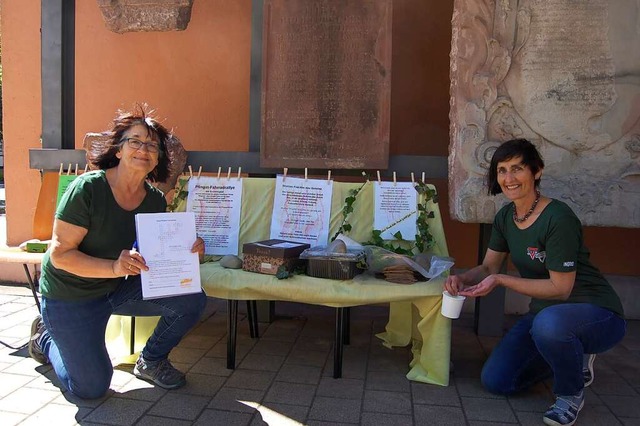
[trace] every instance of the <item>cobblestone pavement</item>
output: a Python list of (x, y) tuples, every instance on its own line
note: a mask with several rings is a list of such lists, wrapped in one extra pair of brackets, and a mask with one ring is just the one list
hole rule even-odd
[[(61, 390), (50, 366), (41, 366), (29, 357), (25, 347), (31, 322), (37, 312), (28, 288), (0, 282), (0, 425), (7, 426), (16, 424), (89, 425), (346, 425), (478, 425), (500, 424), (540, 425), (543, 411), (553, 402), (549, 383), (540, 384), (529, 392), (513, 397), (500, 397), (489, 394), (480, 387), (479, 374), (486, 355), (497, 342), (497, 338), (479, 338), (473, 333), (472, 318), (466, 317), (454, 322), (452, 337), (452, 370), (450, 386), (444, 387), (411, 382), (405, 378), (410, 358), (410, 348), (386, 349), (374, 335), (383, 330), (388, 312), (384, 306), (352, 308), (351, 344), (345, 347), (343, 379), (332, 379), (334, 309), (299, 304), (277, 303), (275, 322), (260, 325), (260, 339), (250, 339), (245, 317), (239, 324), (237, 370), (226, 370), (226, 306), (224, 302), (211, 299), (204, 319), (171, 354), (172, 363), (187, 373), (188, 385), (178, 391), (166, 391), (134, 378), (130, 365), (117, 366), (109, 394), (100, 400), (80, 400)], [(586, 403), (577, 425), (640, 425), (640, 321), (631, 321), (624, 341), (614, 349), (598, 357), (595, 366), (595, 381), (586, 394)]]

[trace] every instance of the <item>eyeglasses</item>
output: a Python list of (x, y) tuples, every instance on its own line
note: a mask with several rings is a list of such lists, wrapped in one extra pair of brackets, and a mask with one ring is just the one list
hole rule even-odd
[(526, 166), (522, 164), (518, 165), (514, 165), (509, 168), (509, 169), (502, 167), (498, 168), (497, 173), (497, 174), (501, 176), (505, 176), (508, 172), (512, 175), (517, 175), (524, 171)]
[(121, 141), (127, 142), (129, 147), (135, 150), (139, 150), (143, 146), (145, 146), (148, 152), (153, 153), (159, 153), (160, 149), (159, 144), (155, 142), (143, 142), (136, 138), (126, 138)]

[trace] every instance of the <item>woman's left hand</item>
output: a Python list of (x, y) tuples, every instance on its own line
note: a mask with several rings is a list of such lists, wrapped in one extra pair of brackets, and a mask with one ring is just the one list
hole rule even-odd
[(477, 284), (473, 286), (468, 287), (458, 292), (459, 295), (467, 297), (478, 297), (485, 296), (490, 293), (493, 289), (499, 285), (498, 274), (491, 274), (485, 278)]
[(205, 249), (205, 245), (204, 241), (201, 237), (197, 237), (196, 240), (193, 245), (191, 251), (193, 253), (198, 253), (200, 263), (203, 263), (204, 259)]

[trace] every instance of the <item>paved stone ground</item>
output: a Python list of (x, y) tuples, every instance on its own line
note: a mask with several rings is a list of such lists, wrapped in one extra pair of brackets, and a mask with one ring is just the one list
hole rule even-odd
[[(506, 398), (488, 394), (480, 387), (479, 374), (483, 361), (498, 339), (477, 337), (472, 331), (472, 319), (468, 317), (455, 321), (452, 339), (452, 360), (454, 368), (449, 388), (410, 382), (405, 377), (410, 356), (409, 348), (385, 349), (374, 335), (384, 329), (388, 310), (381, 306), (352, 308), (352, 344), (344, 349), (344, 378), (332, 379), (334, 309), (278, 302), (276, 312), (279, 318), (271, 324), (261, 324), (261, 339), (250, 339), (246, 319), (239, 324), (238, 369), (226, 370), (226, 303), (211, 300), (205, 318), (172, 353), (170, 358), (177, 367), (187, 372), (188, 384), (182, 389), (168, 392), (132, 377), (130, 365), (116, 369), (109, 394), (100, 400), (82, 401), (60, 390), (50, 366), (41, 366), (28, 357), (25, 346), (31, 323), (37, 311), (26, 287), (0, 283), (0, 425), (181, 425), (354, 425), (473, 425), (506, 424), (539, 425), (544, 411), (553, 401), (548, 382), (522, 395)], [(586, 403), (578, 421), (579, 425), (640, 425), (640, 320), (629, 323), (627, 338), (619, 345), (596, 359), (595, 383), (587, 390)]]

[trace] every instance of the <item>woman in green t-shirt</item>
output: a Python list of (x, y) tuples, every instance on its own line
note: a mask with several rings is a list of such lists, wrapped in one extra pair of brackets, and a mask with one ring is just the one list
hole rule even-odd
[[(152, 335), (148, 340), (134, 367), (134, 375), (166, 389), (178, 388), (185, 384), (185, 375), (173, 367), (168, 359), (169, 353), (198, 321), (206, 303), (206, 295), (202, 293), (148, 300), (142, 300), (140, 272), (149, 270), (143, 257), (135, 249), (135, 214), (140, 213), (155, 213), (167, 210), (163, 193), (148, 183), (165, 181), (169, 176), (171, 160), (167, 144), (171, 136), (167, 129), (139, 107), (138, 111), (120, 113), (100, 154), (91, 160), (96, 170), (80, 175), (72, 182), (62, 198), (56, 212), (51, 247), (43, 259), (40, 286), (42, 297), (42, 317), (38, 316), (32, 324), (29, 354), (40, 363), (51, 363), (63, 386), (80, 398), (100, 398), (109, 390), (113, 370), (105, 344), (105, 333), (108, 320), (112, 314), (161, 317)], [(191, 250), (204, 256), (204, 242), (198, 237)]]
[[(512, 202), (504, 206), (495, 216), (489, 247), (482, 264), (466, 272), (447, 278), (445, 289), (452, 294), (476, 297), (484, 296), (500, 285), (531, 298), (530, 311), (513, 326), (492, 352), (482, 370), (482, 383), (489, 391), (499, 394), (511, 394), (528, 388), (540, 381), (553, 376), (556, 401), (543, 416), (544, 423), (551, 425), (573, 425), (584, 402), (584, 388), (593, 381), (593, 362), (596, 354), (612, 348), (624, 337), (626, 327), (621, 302), (614, 290), (598, 270), (589, 262), (589, 251), (584, 247), (581, 223), (572, 210), (563, 202), (543, 196), (539, 189), (544, 163), (535, 146), (525, 139), (515, 139), (504, 143), (494, 152), (487, 177), (490, 195), (502, 193)], [(502, 264), (509, 254), (519, 273), (519, 277), (499, 273)]]

